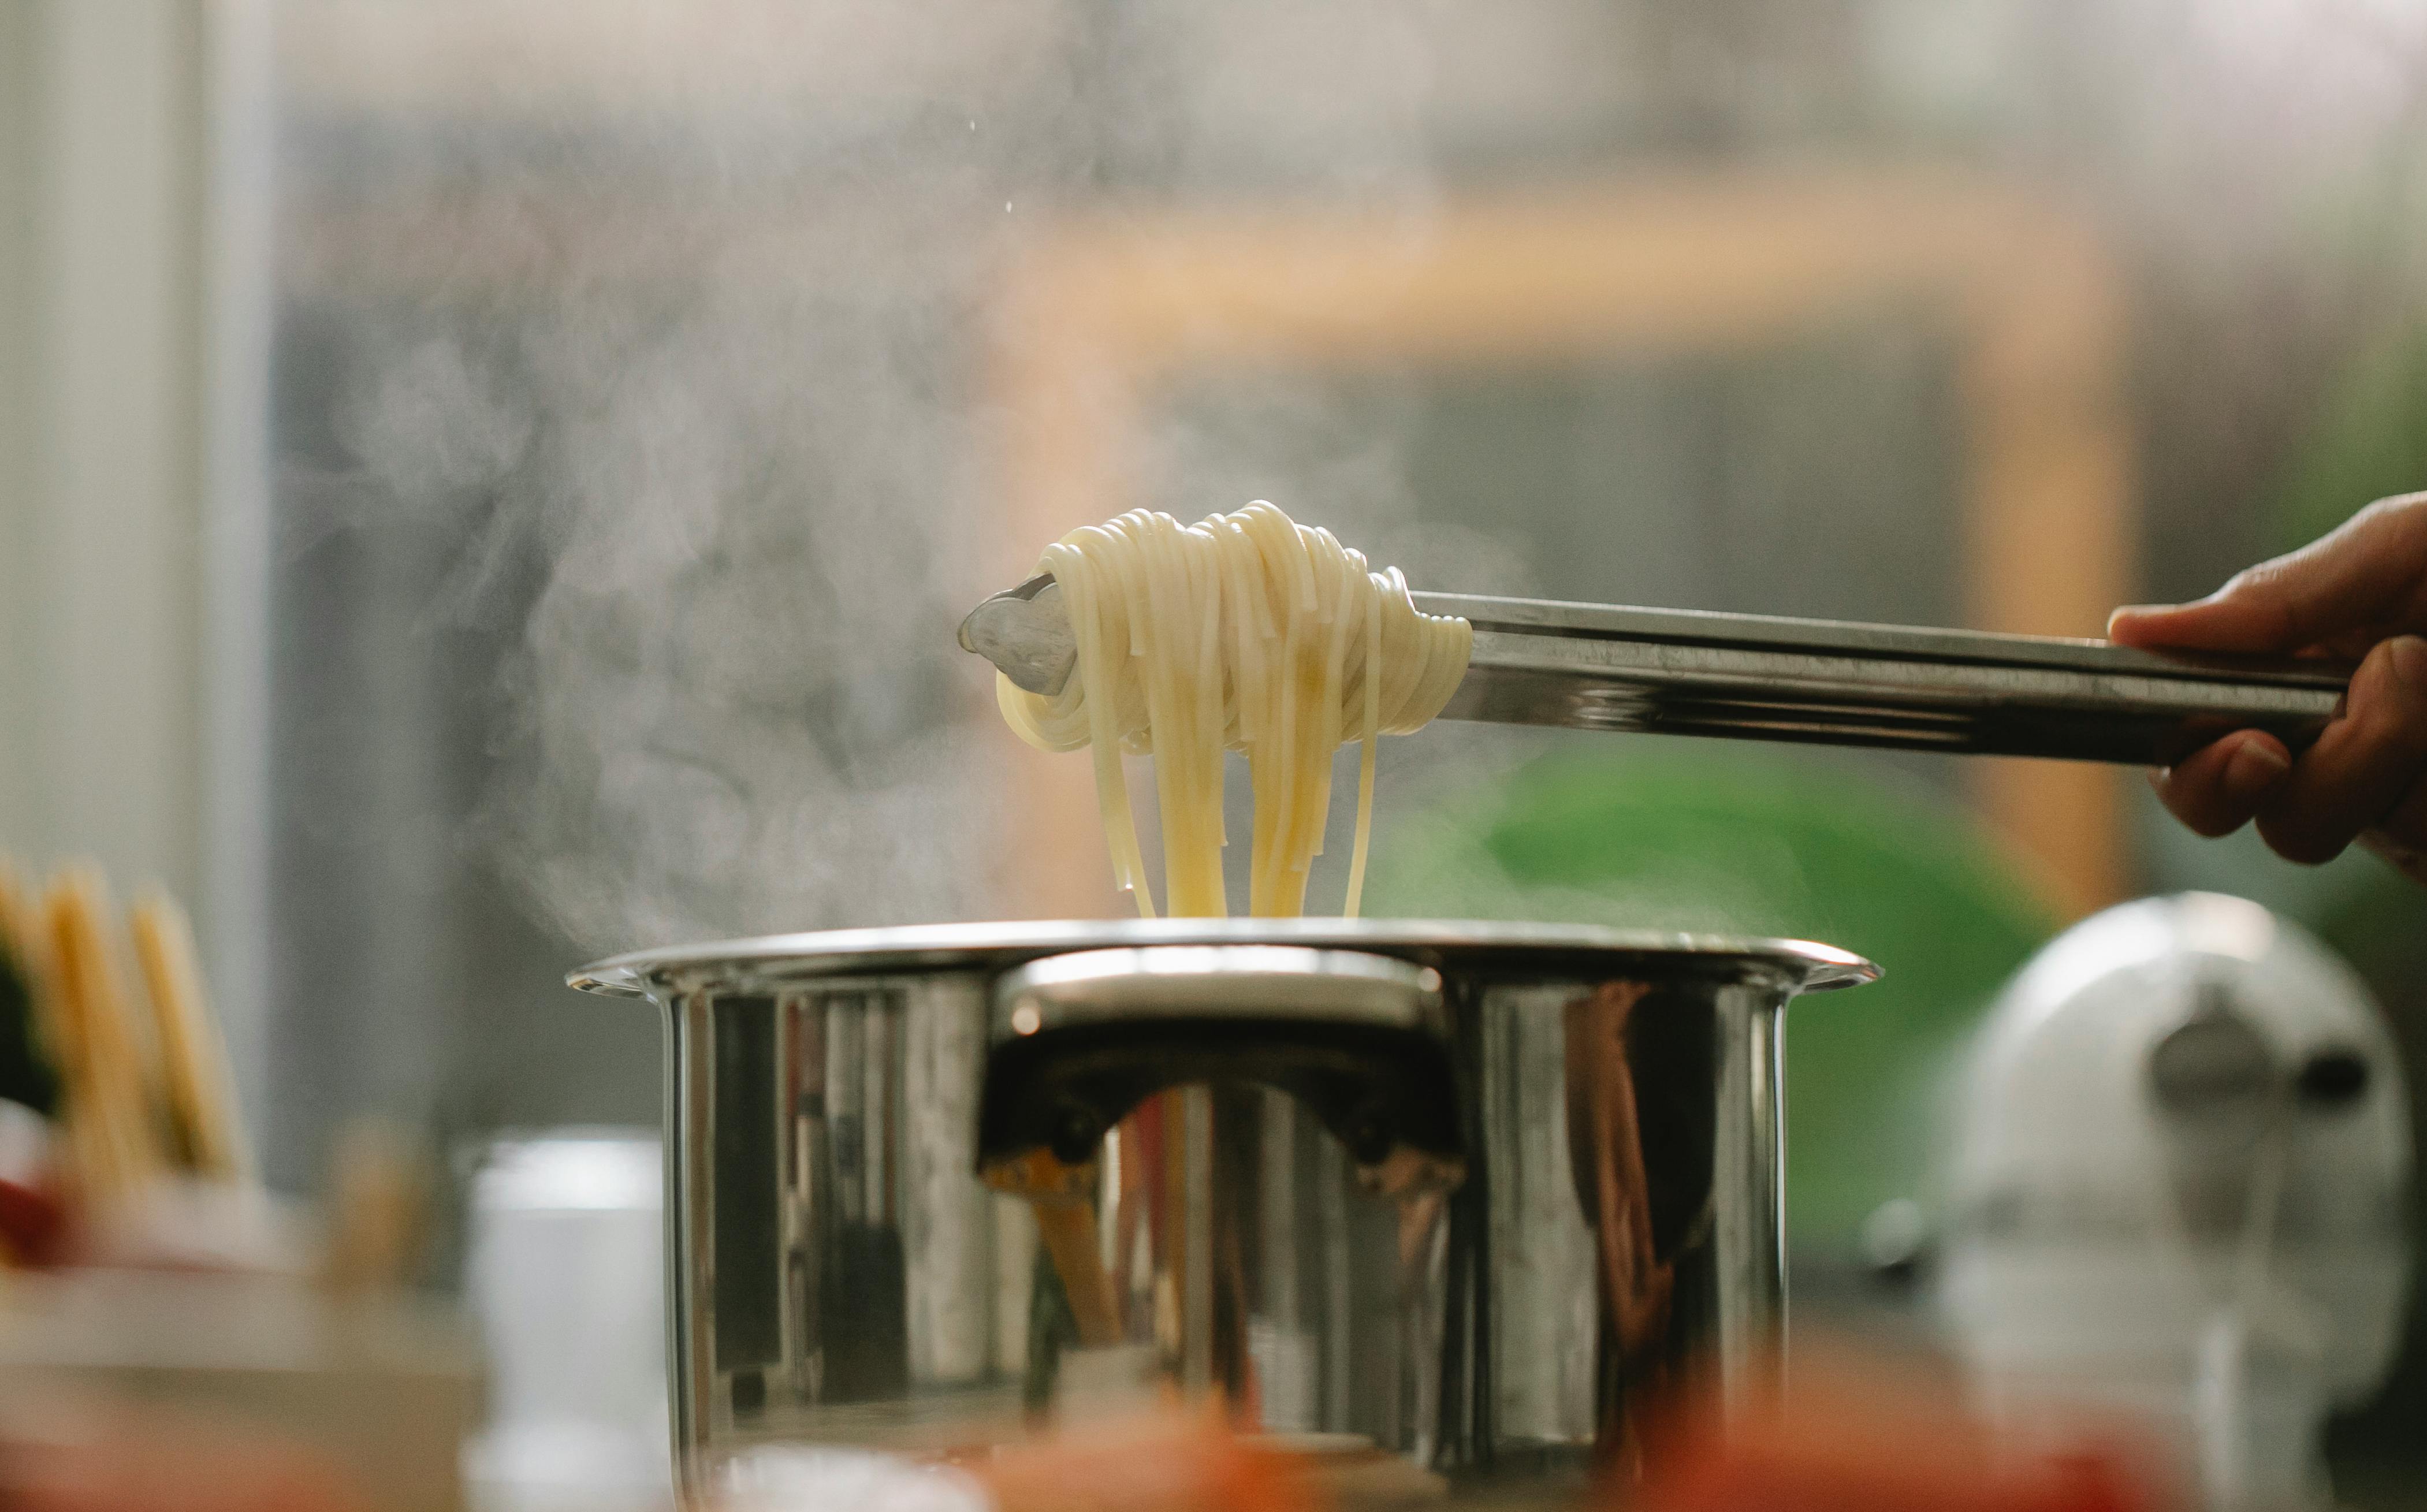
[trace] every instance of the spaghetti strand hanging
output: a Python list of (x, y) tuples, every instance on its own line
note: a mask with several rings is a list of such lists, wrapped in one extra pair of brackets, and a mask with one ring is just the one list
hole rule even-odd
[(1359, 910), (1369, 851), (1376, 744), (1380, 735), (1410, 733), (1440, 714), (1466, 671), (1473, 633), (1466, 621), (1421, 614), (1396, 568), (1378, 573), (1327, 530), (1299, 526), (1267, 501), (1187, 527), (1166, 513), (1140, 511), (1074, 531), (1043, 552), (1039, 568), (1058, 580), (1078, 649), (1077, 671), (1058, 695), (1033, 694), (998, 676), (998, 703), (1009, 725), (1030, 744), (1053, 752), (1091, 748), (1099, 807), (1116, 885), (1132, 892), (1142, 916), (1156, 913), (1120, 756), (1150, 755), (1164, 840), (1165, 905), (1175, 918), (1228, 913), (1222, 880), (1224, 752), (1245, 754), (1255, 801), (1248, 910), (1261, 918), (1302, 913), (1311, 860), (1321, 851), (1335, 753), (1352, 738), (1360, 742), (1359, 796), (1345, 912)]

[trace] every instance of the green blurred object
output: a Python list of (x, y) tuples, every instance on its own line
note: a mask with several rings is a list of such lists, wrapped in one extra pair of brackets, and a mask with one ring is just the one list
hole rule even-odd
[(1546, 757), (1499, 786), (1398, 826), (1376, 847), (1369, 911), (1376, 916), (1494, 918), (1814, 938), (1863, 953), (1886, 968), (1880, 984), (1803, 1002), (1787, 1015), (1788, 1233), (1798, 1254), (1840, 1258), (1857, 1254), (1861, 1223), (1883, 1200), (1924, 1195), (1946, 1075), (1990, 998), (2061, 922), (1961, 806), (1917, 784), (1907, 786), (1839, 756), (1695, 740), (1607, 741), (1602, 750)]
[(2375, 498), (2427, 488), (2427, 333), (2416, 320), (2396, 320), (2358, 351), (2328, 392), (2318, 419), (2294, 458), (2270, 512), (2271, 552), (2289, 551), (2332, 530)]

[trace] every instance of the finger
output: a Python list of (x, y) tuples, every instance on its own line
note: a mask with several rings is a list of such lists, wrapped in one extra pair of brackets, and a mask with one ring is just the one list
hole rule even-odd
[(2254, 729), (2223, 737), (2155, 777), (2158, 797), (2176, 819), (2198, 835), (2213, 838), (2231, 834), (2254, 818), (2263, 801), (2289, 775), (2294, 766), (2289, 752), (2277, 738)]
[(2427, 639), (2406, 635), (2385, 642), (2370, 654), (2353, 678), (2346, 713), (2331, 723), (2278, 789), (2259, 806), (2258, 826), (2270, 846), (2289, 859), (2315, 865), (2333, 858), (2359, 836), (2392, 813), (2427, 769)]
[(2109, 617), (2109, 638), (2127, 645), (2257, 653), (2289, 653), (2320, 644), (2355, 628), (2386, 626), (2396, 610), (2419, 597), (2427, 576), (2427, 494), (2380, 500), (2328, 535), (2295, 552), (2245, 570), (2207, 598), (2186, 605), (2126, 607)]

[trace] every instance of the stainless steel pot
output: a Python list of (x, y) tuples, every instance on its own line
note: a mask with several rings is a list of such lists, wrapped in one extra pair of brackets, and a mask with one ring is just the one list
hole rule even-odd
[(1822, 945), (1579, 929), (1390, 921), (1178, 920), (980, 925), (787, 936), (622, 956), (572, 975), (574, 986), (658, 1001), (668, 1024), (669, 1310), (676, 1465), (696, 1492), (754, 1444), (837, 1440), (925, 1451), (970, 1447), (1170, 1391), (1222, 1400), (1234, 1419), (1342, 1461), (1381, 1461), (1458, 1486), (1569, 1480), (1632, 1454), (1637, 1410), (1660, 1385), (1702, 1370), (1725, 1395), (1765, 1370), (1783, 1322), (1779, 1014), (1797, 993), (1871, 980), (1870, 964)]

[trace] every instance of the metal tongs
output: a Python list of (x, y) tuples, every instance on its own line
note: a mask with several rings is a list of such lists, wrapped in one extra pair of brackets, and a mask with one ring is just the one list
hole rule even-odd
[[(2324, 661), (2153, 653), (2097, 641), (1891, 626), (1816, 620), (1419, 593), (1412, 599), (1423, 613), (1466, 618), (1475, 630), (1470, 668), (1441, 717), (1497, 723), (2167, 766), (2237, 728), (2263, 728), (2301, 752), (2337, 712), (2352, 669)], [(1055, 579), (1044, 574), (983, 602), (959, 627), (960, 645), (996, 664), (1015, 685), (1044, 695), (1060, 692), (1076, 666), (1076, 646)]]

